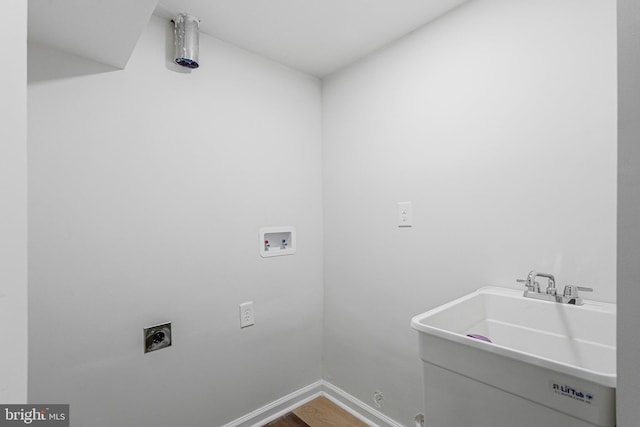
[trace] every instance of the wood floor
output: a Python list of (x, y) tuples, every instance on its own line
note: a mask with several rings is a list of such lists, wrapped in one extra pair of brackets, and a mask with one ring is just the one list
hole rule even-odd
[(368, 425), (333, 403), (327, 398), (320, 396), (301, 406), (286, 415), (267, 424), (263, 427), (369, 427)]

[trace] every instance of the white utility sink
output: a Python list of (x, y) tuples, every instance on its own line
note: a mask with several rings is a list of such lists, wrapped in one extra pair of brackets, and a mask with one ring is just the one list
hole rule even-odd
[[(425, 427), (455, 426), (537, 426), (546, 425), (611, 427), (615, 426), (616, 348), (616, 304), (587, 301), (581, 306), (524, 298), (522, 291), (495, 287), (485, 287), (456, 300), (414, 317), (410, 325), (419, 332), (420, 354), (425, 366)], [(487, 337), (491, 342), (467, 336)]]

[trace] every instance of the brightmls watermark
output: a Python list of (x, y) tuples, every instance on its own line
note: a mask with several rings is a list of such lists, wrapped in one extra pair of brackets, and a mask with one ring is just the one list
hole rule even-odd
[(41, 426), (69, 427), (69, 423), (70, 413), (68, 404), (52, 404), (50, 405), (0, 405), (0, 427), (24, 425)]

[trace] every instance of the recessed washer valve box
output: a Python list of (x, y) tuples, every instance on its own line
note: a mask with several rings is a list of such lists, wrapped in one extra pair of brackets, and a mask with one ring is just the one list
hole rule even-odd
[(294, 226), (284, 226), (282, 227), (264, 227), (260, 229), (260, 236), (259, 240), (260, 244), (260, 255), (263, 257), (271, 257), (285, 255), (290, 255), (296, 253), (296, 231)]
[(148, 353), (157, 350), (171, 346), (172, 342), (171, 329), (171, 323), (166, 323), (158, 325), (144, 328), (144, 353)]

